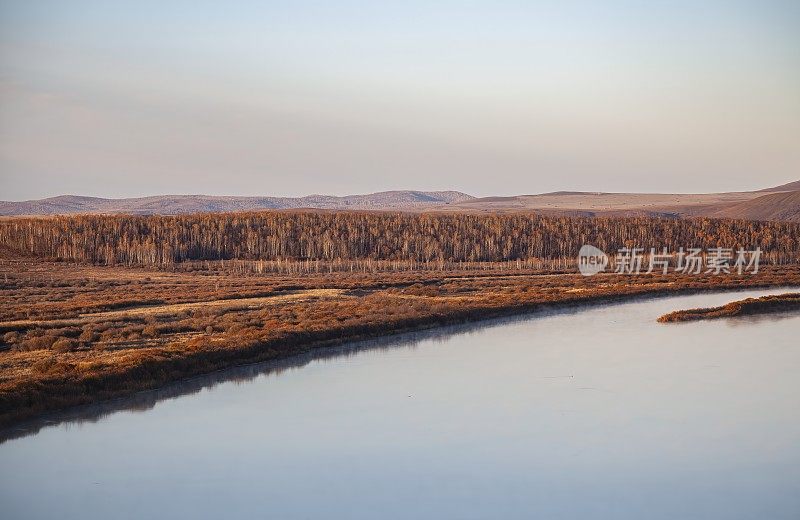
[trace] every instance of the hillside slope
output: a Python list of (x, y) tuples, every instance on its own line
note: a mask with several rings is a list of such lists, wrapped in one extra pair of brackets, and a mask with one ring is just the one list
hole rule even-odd
[(556, 192), (537, 195), (523, 195), (512, 197), (496, 197), (478, 198), (451, 205), (445, 209), (449, 211), (511, 212), (520, 211), (534, 211), (546, 214), (570, 216), (574, 215), (591, 216), (646, 216), (681, 217), (702, 215), (710, 209), (717, 209), (754, 198), (759, 195), (751, 192), (704, 194), (667, 194), (621, 193), (567, 192)]
[(569, 192), (565, 191), (532, 195), (523, 195), (508, 197), (491, 197), (477, 198), (443, 207), (442, 211), (464, 211), (500, 213), (530, 211), (548, 215), (579, 216), (633, 217), (638, 216), (677, 218), (698, 217), (740, 218), (758, 220), (797, 220), (800, 209), (800, 202), (796, 195), (797, 191), (788, 191), (787, 188), (800, 189), (800, 180), (759, 191), (700, 194), (605, 193), (601, 192)]
[(774, 187), (761, 190), (759, 191), (763, 192), (776, 192), (795, 191), (800, 190), (800, 180), (788, 183)]
[(773, 193), (727, 207), (711, 214), (710, 216), (728, 218), (736, 218), (752, 220), (776, 220), (800, 222), (800, 191)]

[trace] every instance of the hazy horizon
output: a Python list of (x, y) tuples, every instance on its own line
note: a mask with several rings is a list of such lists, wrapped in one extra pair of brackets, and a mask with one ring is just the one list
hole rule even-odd
[[(319, 196), (333, 196), (337, 197), (360, 196), (388, 192), (445, 192), (449, 191), (458, 192), (479, 198), (484, 197), (509, 197), (523, 195), (539, 195), (557, 192), (572, 192), (599, 193), (594, 190), (555, 190), (548, 192), (532, 192), (508, 193), (502, 192), (478, 195), (459, 189), (450, 189), (432, 190), (409, 188), (388, 188), (370, 192), (346, 193), (308, 193), (296, 195), (286, 195), (270, 193), (202, 193), (187, 192), (159, 193), (147, 193), (139, 195), (107, 196), (101, 194), (81, 193), (62, 193), (33, 198), (12, 200), (8, 199), (0, 199), (3, 202), (22, 202), (40, 200), (61, 197), (83, 197), (107, 199), (129, 199), (156, 197), (214, 197), (293, 198), (299, 198)], [(689, 195), (694, 194), (736, 192), (751, 192), (776, 187), (771, 185), (738, 190), (721, 190), (714, 192), (684, 192), (676, 191), (654, 192), (637, 192), (631, 191), (609, 192), (604, 193), (657, 194), (666, 194)], [(777, 185), (787, 184), (795, 181), (787, 181)]]
[(800, 4), (788, 1), (674, 2), (668, 5), (634, 1), (500, 2), (379, 4), (296, 2), (285, 5), (272, 2), (111, 3), (89, 0), (32, 3), (0, 0), (0, 200), (19, 201), (69, 194), (115, 198), (187, 193), (240, 196), (350, 195), (402, 189), (422, 191), (455, 190), (478, 196), (530, 194), (557, 191), (699, 193), (756, 190), (796, 181), (800, 172)]

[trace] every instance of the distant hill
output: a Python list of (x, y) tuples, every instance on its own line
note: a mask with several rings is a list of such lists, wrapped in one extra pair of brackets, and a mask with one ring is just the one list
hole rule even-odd
[(792, 182), (771, 188), (760, 190), (762, 192), (778, 192), (795, 191), (800, 190), (800, 180)]
[(710, 216), (756, 220), (773, 220), (800, 221), (800, 190), (790, 192), (779, 192), (761, 196), (750, 200), (733, 205), (715, 212)]
[(430, 209), (449, 204), (470, 200), (475, 197), (456, 191), (387, 191), (372, 194), (343, 196), (313, 195), (302, 197), (254, 197), (187, 195), (169, 195), (134, 198), (112, 199), (67, 195), (44, 199), (19, 202), (0, 202), (0, 215), (43, 215), (100, 213), (109, 214), (180, 214), (206, 212), (223, 212), (272, 209), (298, 209), (303, 208), (326, 209), (391, 210), (419, 210)]
[(550, 215), (577, 216), (646, 216), (676, 218), (697, 217), (704, 216), (708, 217), (800, 221), (800, 202), (794, 194), (800, 187), (800, 180), (779, 186), (757, 191), (697, 194), (608, 193), (563, 191), (533, 195), (522, 195), (507, 197), (491, 197), (475, 198), (446, 206), (443, 211), (499, 212), (503, 213), (529, 211)]
[(109, 214), (180, 214), (206, 212), (252, 211), (270, 209), (380, 210), (411, 211), (472, 212), (484, 213), (533, 212), (550, 215), (577, 216), (652, 216), (672, 218), (681, 218), (701, 216), (751, 219), (800, 221), (800, 201), (797, 194), (800, 189), (800, 180), (759, 191), (694, 194), (611, 193), (562, 191), (533, 195), (499, 196), (477, 198), (459, 191), (389, 191), (363, 195), (336, 196), (324, 195), (312, 195), (304, 197), (247, 197), (192, 195), (170, 195), (121, 199), (109, 199), (68, 195), (39, 200), (19, 202), (0, 202), (0, 215), (43, 215), (100, 213)]

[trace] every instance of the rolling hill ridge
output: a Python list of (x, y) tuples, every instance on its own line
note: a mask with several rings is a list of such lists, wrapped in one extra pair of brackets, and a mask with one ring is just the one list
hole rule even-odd
[(533, 212), (548, 215), (583, 216), (650, 216), (671, 218), (704, 217), (764, 220), (800, 221), (800, 180), (756, 191), (698, 194), (613, 193), (563, 191), (531, 195), (476, 197), (457, 191), (423, 191), (403, 190), (344, 196), (312, 195), (301, 197), (261, 197), (186, 195), (170, 195), (116, 199), (66, 195), (44, 199), (16, 202), (0, 202), (0, 216), (82, 214), (104, 214), (169, 215), (193, 213), (301, 209), (394, 211), (433, 211), (490, 213)]
[(0, 202), (0, 215), (44, 215), (101, 213), (106, 214), (180, 214), (208, 212), (252, 211), (270, 209), (299, 209), (304, 208), (342, 210), (346, 209), (365, 210), (421, 210), (469, 200), (475, 197), (456, 191), (416, 191), (404, 190), (380, 192), (371, 194), (342, 196), (316, 195), (301, 197), (264, 197), (185, 195), (170, 195), (115, 199), (66, 195), (43, 199), (18, 202)]

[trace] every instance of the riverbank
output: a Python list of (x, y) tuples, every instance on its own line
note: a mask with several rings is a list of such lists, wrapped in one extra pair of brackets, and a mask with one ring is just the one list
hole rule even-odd
[(586, 278), (576, 274), (546, 274), (521, 271), (368, 273), (301, 276), (254, 275), (231, 272), (208, 274), (31, 262), (3, 263), (3, 300), (9, 302), (0, 312), (0, 331), (6, 348), (0, 352), (0, 423), (5, 426), (54, 410), (126, 396), (171, 382), (242, 364), (280, 359), (340, 343), (542, 309), (558, 305), (616, 301), (634, 296), (714, 290), (800, 285), (800, 269), (793, 266), (767, 268), (757, 275), (688, 276), (674, 275), (634, 276), (604, 275)]
[(765, 296), (758, 298), (752, 298), (731, 302), (725, 305), (716, 307), (680, 310), (665, 314), (657, 319), (660, 323), (681, 322), (715, 319), (731, 317), (785, 312), (795, 310), (800, 310), (800, 293), (789, 293), (789, 294)]

